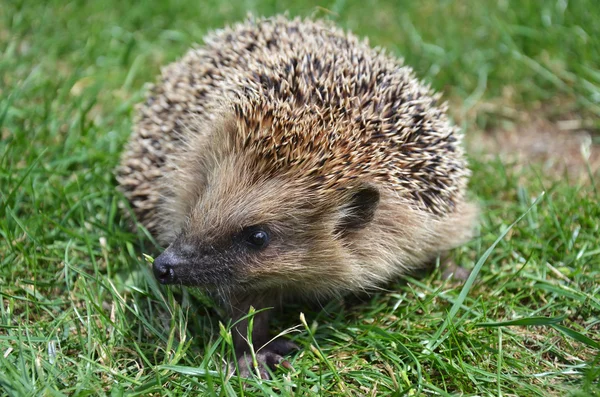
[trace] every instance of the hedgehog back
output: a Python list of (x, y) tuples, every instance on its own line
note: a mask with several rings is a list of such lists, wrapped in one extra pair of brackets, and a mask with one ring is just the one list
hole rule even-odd
[(168, 184), (156, 182), (176, 168), (178, 159), (193, 139), (204, 139), (205, 130), (189, 127), (209, 123), (228, 108), (236, 119), (236, 148), (255, 155), (263, 173), (294, 173), (319, 189), (334, 189), (350, 185), (354, 179), (374, 181), (397, 191), (419, 209), (437, 214), (452, 212), (455, 203), (462, 199), (469, 173), (460, 143), (462, 136), (447, 120), (445, 105), (438, 105), (439, 96), (415, 78), (413, 71), (399, 60), (326, 23), (278, 17), (271, 19), (250, 20), (206, 36), (204, 46), (191, 50), (183, 59), (166, 67), (158, 84), (152, 87), (145, 102), (139, 106), (134, 131), (117, 174), (121, 187), (132, 204), (139, 220), (152, 231), (155, 227), (160, 199), (169, 195)]

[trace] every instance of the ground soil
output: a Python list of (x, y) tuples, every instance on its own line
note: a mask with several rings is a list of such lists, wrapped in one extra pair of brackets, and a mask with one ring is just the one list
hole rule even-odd
[(503, 161), (516, 167), (527, 167), (534, 166), (539, 167), (545, 177), (552, 178), (563, 178), (568, 177), (571, 182), (590, 182), (590, 176), (588, 169), (597, 181), (600, 177), (600, 145), (594, 142), (594, 131), (581, 128), (576, 118), (554, 121), (533, 116), (527, 116), (507, 127), (501, 128), (495, 128), (489, 131), (467, 134), (467, 146), (470, 152), (478, 158), (487, 159), (499, 156)]

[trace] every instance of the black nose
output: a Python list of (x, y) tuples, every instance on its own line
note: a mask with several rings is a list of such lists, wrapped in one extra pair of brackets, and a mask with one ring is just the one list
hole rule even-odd
[(153, 265), (153, 271), (156, 278), (160, 283), (165, 284), (170, 284), (176, 282), (176, 275), (175, 270), (181, 264), (181, 259), (177, 255), (173, 253), (168, 250), (166, 250), (154, 260)]

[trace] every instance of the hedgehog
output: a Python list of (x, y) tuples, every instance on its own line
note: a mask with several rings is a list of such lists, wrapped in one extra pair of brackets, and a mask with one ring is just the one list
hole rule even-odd
[[(268, 18), (253, 18), (207, 35), (202, 46), (191, 49), (183, 58), (167, 66), (138, 108), (134, 128), (115, 175), (137, 218), (166, 249), (153, 261), (153, 272), (159, 283), (201, 287), (220, 301), (231, 317), (237, 372), (244, 377), (253, 374), (266, 378), (279, 364), (290, 365), (284, 357), (297, 347), (289, 339), (271, 337), (269, 323), (272, 310), (291, 300), (322, 300), (375, 289), (408, 272), (422, 267), (472, 238), (478, 207), (467, 198), (466, 187), (470, 174), (462, 145), (462, 133), (447, 117), (447, 105), (440, 102), (440, 95), (417, 79), (412, 69), (402, 61), (326, 21), (279, 16)], [(248, 343), (248, 311), (256, 308), (251, 331), (252, 346)], [(255, 349), (257, 361), (252, 365), (251, 348)]]

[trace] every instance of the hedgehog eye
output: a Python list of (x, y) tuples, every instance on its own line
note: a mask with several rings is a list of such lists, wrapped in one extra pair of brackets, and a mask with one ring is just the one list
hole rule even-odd
[(266, 247), (269, 241), (269, 234), (265, 230), (253, 228), (247, 232), (245, 239), (246, 243), (254, 248), (260, 249)]

